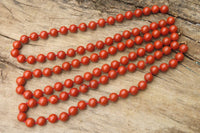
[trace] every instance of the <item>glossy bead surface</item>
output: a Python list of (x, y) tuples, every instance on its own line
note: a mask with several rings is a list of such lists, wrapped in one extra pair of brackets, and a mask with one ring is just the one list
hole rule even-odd
[(99, 103), (104, 106), (108, 104), (108, 98), (104, 96), (102, 96), (101, 98), (100, 96)]
[(176, 67), (178, 63), (177, 60), (173, 59), (172, 58), (169, 62), (169, 66), (172, 68), (175, 68)]
[(90, 88), (95, 89), (98, 87), (98, 81), (96, 80), (91, 80), (89, 83)]
[(128, 97), (128, 90), (124, 89), (122, 89), (121, 91), (120, 89), (119, 95), (121, 98), (125, 98)]
[(49, 31), (51, 32), (49, 32), (52, 37), (54, 37), (58, 36), (58, 32), (57, 29), (54, 28)]
[(90, 100), (89, 98), (88, 105), (91, 107), (95, 107), (97, 104), (98, 103), (96, 99), (95, 98), (91, 98)]
[(77, 114), (78, 112), (78, 111), (77, 107), (73, 106), (71, 106), (68, 110), (69, 114), (73, 116)]
[(138, 84), (138, 88), (141, 90), (145, 90), (147, 86), (147, 83), (144, 81), (140, 81)]
[(37, 123), (38, 125), (42, 126), (46, 124), (46, 118), (42, 116), (40, 116), (39, 118), (38, 116)]
[(59, 118), (59, 120), (63, 121), (63, 122), (68, 120), (69, 119), (69, 115), (65, 112), (61, 112), (63, 113), (60, 113)]
[(135, 86), (131, 86), (129, 90), (130, 94), (132, 95), (136, 95), (137, 94), (139, 89), (137, 89), (139, 88)]
[(30, 118), (26, 119), (25, 123), (27, 127), (33, 127), (35, 124), (35, 120), (33, 118)]
[(57, 96), (55, 95), (51, 95), (49, 98), (49, 102), (52, 104), (56, 104), (58, 101), (59, 100)]
[(168, 13), (168, 9), (169, 11), (168, 6), (164, 5), (163, 5), (160, 7), (160, 12), (163, 13)]
[(71, 88), (69, 92), (70, 96), (71, 96), (75, 97), (78, 96), (79, 92), (77, 88)]
[(77, 26), (73, 24), (71, 25), (70, 25), (69, 29), (71, 33), (76, 33), (77, 31)]
[(54, 123), (58, 121), (58, 118), (56, 114), (51, 114), (50, 116), (49, 114), (48, 120), (50, 123)]
[(158, 13), (160, 9), (159, 6), (155, 5), (153, 6), (152, 6), (151, 10), (153, 11), (151, 12), (155, 14)]
[(36, 106), (37, 105), (37, 101), (36, 100), (32, 98), (33, 99), (29, 99), (27, 103), (28, 107), (32, 108)]
[(85, 101), (79, 101), (77, 107), (81, 110), (82, 110), (86, 109), (87, 105)]
[(30, 34), (30, 38), (33, 42), (34, 41), (38, 40), (38, 34), (34, 32)]
[(118, 22), (122, 22), (124, 20), (124, 16), (122, 14), (118, 14), (116, 17), (116, 21)]
[(163, 62), (160, 66), (160, 70), (163, 72), (166, 72), (168, 69), (168, 64), (164, 63)]
[(17, 119), (21, 122), (25, 121), (26, 119), (27, 118), (25, 113), (19, 113), (17, 117)]

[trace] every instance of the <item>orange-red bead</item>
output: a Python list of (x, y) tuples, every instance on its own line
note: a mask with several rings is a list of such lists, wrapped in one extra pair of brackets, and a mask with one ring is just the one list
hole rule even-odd
[(68, 110), (69, 114), (73, 116), (77, 114), (78, 112), (78, 111), (77, 107), (73, 106), (71, 106)]

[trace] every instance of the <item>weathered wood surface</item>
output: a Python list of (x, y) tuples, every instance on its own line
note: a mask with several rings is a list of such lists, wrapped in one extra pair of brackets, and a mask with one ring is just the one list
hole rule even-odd
[[(23, 0), (0, 0), (0, 7), (0, 80), (0, 133), (11, 132), (55, 132), (63, 133), (94, 132), (98, 133), (123, 132), (153, 132), (157, 133), (164, 132), (200, 132), (200, 50), (200, 0), (161, 0), (157, 1), (139, 0), (101, 0), (94, 0), (70, 1), (66, 0), (61, 1), (57, 0), (52, 1), (44, 0), (27, 1)], [(29, 34), (34, 31), (38, 33), (42, 30), (48, 30), (53, 27), (68, 26), (73, 23), (78, 24), (81, 22), (88, 22), (92, 20), (98, 21), (98, 18), (105, 18), (111, 15), (115, 15), (118, 13), (123, 13), (128, 10), (133, 10), (147, 6), (151, 6), (155, 4), (159, 5), (168, 4), (170, 9), (169, 14), (163, 15), (159, 14), (132, 20), (113, 26), (106, 26), (106, 28), (99, 28), (94, 31), (89, 30), (85, 33), (69, 34), (65, 36), (60, 36), (55, 39), (50, 37), (47, 41), (42, 41), (32, 42), (28, 45), (23, 47), (22, 53), (26, 55), (42, 53), (46, 54), (49, 51), (67, 50), (69, 48), (75, 48), (79, 45), (85, 46), (90, 42), (94, 43), (98, 40), (104, 39), (107, 36), (111, 36), (126, 29), (131, 29), (134, 27), (140, 27), (145, 24), (162, 19), (166, 19), (170, 15), (177, 17), (176, 25), (180, 28), (181, 35), (180, 42), (188, 42), (189, 50), (184, 61), (174, 70), (170, 69), (167, 73), (159, 73), (145, 91), (140, 93), (136, 96), (131, 96), (126, 99), (120, 100), (116, 103), (110, 103), (105, 107), (99, 106), (95, 109), (91, 108), (81, 112), (76, 116), (65, 123), (61, 122), (54, 124), (49, 124), (43, 127), (36, 126), (33, 128), (27, 128), (23, 123), (19, 123), (16, 118), (18, 111), (18, 104), (26, 100), (15, 93), (16, 84), (15, 79), (23, 74), (23, 71), (27, 69), (32, 70), (36, 68), (52, 67), (56, 64), (60, 66), (63, 61), (59, 60), (52, 62), (49, 61), (44, 64), (28, 65), (30, 64), (20, 64), (10, 56), (10, 52), (13, 40), (17, 40), (23, 34)], [(49, 114), (54, 113), (58, 114), (63, 111), (66, 111), (70, 105), (76, 105), (77, 101), (82, 100), (87, 100), (92, 97), (98, 98), (103, 95), (107, 96), (112, 92), (118, 92), (122, 88), (128, 88), (132, 85), (136, 85), (139, 80), (143, 79), (144, 73), (149, 71), (149, 66), (146, 70), (133, 73), (129, 73), (124, 76), (120, 76), (115, 80), (110, 81), (108, 85), (100, 85), (99, 89), (90, 91), (86, 94), (82, 94), (77, 98), (70, 98), (69, 101), (60, 103), (56, 105), (50, 105), (29, 110), (28, 115), (36, 119), (40, 115), (48, 116)], [(111, 59), (118, 59), (122, 55), (127, 55), (129, 51), (137, 49), (130, 49), (97, 63), (93, 63), (88, 66), (83, 66), (79, 69), (75, 69), (71, 72), (65, 72), (58, 76), (55, 75), (50, 78), (32, 79), (25, 87), (31, 90), (38, 88), (43, 88), (46, 84), (53, 85), (57, 80), (62, 82), (67, 78), (71, 78), (77, 74), (82, 75), (85, 71), (90, 71), (96, 66), (100, 66), (104, 63), (110, 63)], [(173, 54), (156, 63), (166, 62), (175, 55)], [(70, 58), (66, 58), (65, 61), (70, 61)], [(85, 54), (90, 56), (90, 53)], [(76, 58), (81, 58), (77, 55)]]

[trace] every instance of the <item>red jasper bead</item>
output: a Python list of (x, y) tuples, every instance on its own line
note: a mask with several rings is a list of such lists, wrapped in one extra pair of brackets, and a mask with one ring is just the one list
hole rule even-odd
[(151, 41), (152, 37), (153, 36), (149, 33), (145, 33), (144, 35), (144, 39), (146, 42)]
[(99, 58), (98, 54), (94, 53), (92, 55), (91, 53), (90, 60), (93, 62), (98, 62)]
[(16, 83), (20, 86), (20, 85), (24, 85), (26, 82), (25, 78), (23, 77), (19, 77), (16, 79)]
[(15, 49), (19, 49), (23, 46), (22, 45), (20, 41), (14, 41), (13, 44), (13, 48)]
[(129, 72), (134, 72), (136, 70), (137, 66), (135, 64), (131, 63), (127, 65), (129, 66), (127, 68)]
[(133, 28), (132, 31), (133, 36), (139, 36), (140, 34), (140, 30), (137, 28)]
[(169, 11), (168, 6), (164, 5), (163, 5), (160, 7), (160, 12), (163, 13), (168, 13), (168, 9)]
[(71, 24), (73, 25), (70, 25), (69, 29), (71, 33), (76, 33), (77, 31), (77, 26), (75, 24)]
[(33, 127), (35, 124), (35, 120), (33, 118), (30, 118), (26, 119), (25, 123), (27, 127)]
[(34, 64), (36, 61), (35, 57), (31, 55), (32, 56), (28, 56), (27, 58), (27, 62), (30, 64)]
[(84, 75), (84, 80), (89, 81), (93, 78), (93, 76), (90, 72), (86, 72)]
[(149, 7), (145, 7), (144, 9), (143, 7), (143, 14), (146, 15), (150, 15), (151, 13), (151, 9)]
[(134, 15), (137, 17), (141, 17), (142, 15), (142, 10), (141, 9), (137, 9), (134, 11)]
[(88, 25), (89, 28), (93, 30), (95, 30), (97, 26), (97, 23), (93, 21), (90, 21)]
[(122, 42), (121, 42), (117, 44), (117, 49), (120, 51), (124, 51), (126, 47), (126, 45)]
[(23, 34), (20, 38), (20, 42), (24, 44), (25, 44), (29, 42), (29, 40), (28, 36), (24, 35)]
[(144, 69), (146, 66), (145, 62), (143, 61), (138, 61), (137, 66), (139, 69)]
[(124, 16), (122, 14), (118, 14), (116, 17), (116, 21), (118, 22), (122, 22), (124, 20)]
[(169, 33), (169, 29), (166, 27), (162, 27), (160, 31), (163, 36), (165, 36)]
[(91, 107), (95, 107), (97, 104), (98, 103), (96, 99), (95, 98), (91, 98), (90, 100), (89, 98), (88, 105)]
[(176, 41), (180, 38), (179, 37), (178, 33), (172, 33), (170, 36), (171, 40)]
[(90, 88), (95, 89), (97, 88), (99, 83), (98, 82), (97, 80), (91, 80), (89, 83)]
[(178, 31), (178, 30), (177, 26), (173, 25), (172, 24), (169, 28), (170, 33), (173, 33)]
[(97, 68), (93, 69), (93, 74), (94, 76), (99, 77), (101, 74), (101, 69)]
[[(19, 63), (23, 63), (27, 60), (26, 59), (24, 55), (19, 55), (18, 54), (17, 59)], [(15, 55), (16, 54), (17, 56), (18, 53), (13, 53), (14, 57)]]
[(42, 90), (38, 89), (35, 90), (33, 95), (35, 96), (33, 97), (39, 98), (43, 96), (43, 94)]
[(124, 56), (123, 55), (120, 59), (120, 63), (124, 65), (126, 65), (130, 62), (129, 61), (128, 57)]
[(60, 74), (62, 72), (62, 68), (59, 66), (54, 66), (53, 68), (53, 72), (56, 74)]
[(159, 27), (164, 27), (168, 24), (167, 23), (166, 21), (162, 19), (162, 20), (159, 21)]
[(111, 79), (115, 79), (117, 76), (117, 72), (114, 70), (110, 70), (108, 74), (109, 78)]
[(47, 77), (51, 76), (52, 74), (52, 70), (49, 68), (45, 68), (43, 71), (43, 75)]
[(178, 63), (177, 60), (173, 59), (172, 58), (169, 62), (169, 66), (172, 68), (175, 68), (176, 67)]
[(23, 94), (24, 98), (27, 99), (31, 99), (33, 97), (33, 93), (29, 90), (26, 90)]
[(28, 109), (28, 107), (26, 103), (23, 103), (19, 104), (18, 108), (20, 112), (26, 112)]
[(49, 122), (54, 123), (58, 121), (58, 118), (56, 114), (51, 114), (50, 116), (49, 114), (48, 120)]
[(172, 40), (168, 37), (164, 37), (162, 41), (163, 45), (170, 45), (171, 41)]
[(113, 25), (115, 22), (115, 18), (111, 16), (107, 18), (107, 22), (109, 25)]
[(157, 38), (160, 37), (160, 31), (158, 30), (153, 30), (152, 35), (153, 38)]
[(188, 46), (186, 44), (182, 44), (181, 46), (180, 44), (179, 50), (180, 52), (185, 53), (188, 51)]
[(30, 38), (33, 42), (34, 41), (38, 40), (38, 34), (35, 32), (34, 32), (30, 34)]
[(122, 35), (124, 35), (122, 36), (126, 39), (130, 38), (131, 34), (131, 32), (127, 30), (125, 30)]
[(18, 49), (12, 49), (10, 54), (12, 55), (10, 56), (17, 57), (18, 57), (19, 53), (20, 53)]
[(103, 64), (101, 68), (102, 72), (107, 73), (110, 71), (110, 66), (108, 64), (104, 64), (104, 66)]
[(142, 25), (141, 32), (144, 34), (149, 32), (149, 27), (147, 25), (144, 25), (143, 27)]
[(132, 61), (135, 60), (137, 58), (137, 54), (134, 52), (130, 52), (128, 56), (130, 58), (128, 59)]
[(161, 49), (163, 45), (161, 41), (158, 40), (154, 42), (154, 47), (157, 49)]
[(163, 54), (161, 51), (157, 51), (154, 53), (154, 57), (159, 60), (160, 59), (162, 58)]
[(37, 78), (41, 77), (42, 75), (42, 71), (39, 69), (35, 69), (33, 72), (33, 76)]
[(168, 64), (164, 63), (163, 62), (160, 66), (160, 70), (163, 72), (166, 72), (168, 69)]
[(41, 37), (39, 38), (46, 39), (48, 38), (48, 33), (45, 31), (41, 31), (39, 36)]
[(46, 86), (44, 89), (44, 93), (47, 95), (49, 95), (53, 93), (53, 88), (50, 86)]
[(138, 88), (141, 90), (145, 90), (147, 86), (147, 83), (144, 81), (140, 81), (138, 84)]
[(69, 115), (65, 112), (61, 112), (63, 113), (60, 113), (59, 118), (61, 121), (67, 121), (69, 119)]
[(109, 46), (113, 44), (113, 39), (111, 37), (107, 37), (105, 40), (105, 44)]
[(136, 36), (135, 38), (135, 42), (137, 45), (141, 45), (143, 41), (143, 38), (140, 36)]
[(178, 61), (183, 61), (184, 57), (185, 56), (181, 53), (177, 53), (175, 56), (175, 59)]
[(40, 116), (39, 118), (38, 116), (37, 123), (38, 125), (42, 126), (46, 124), (46, 118), (42, 116)]
[(153, 30), (159, 29), (158, 28), (158, 24), (156, 22), (152, 22), (150, 25), (150, 29)]
[(67, 55), (70, 57), (74, 57), (75, 55), (75, 50), (71, 48), (67, 50)]
[(145, 49), (143, 48), (139, 48), (137, 51), (137, 55), (141, 57), (145, 55)]
[(104, 27), (106, 22), (104, 22), (106, 21), (102, 18), (98, 20), (98, 24), (100, 27)]
[(131, 11), (127, 11), (125, 14), (126, 19), (130, 20), (130, 18), (131, 20), (133, 16), (133, 12)]
[(49, 32), (52, 37), (54, 37), (58, 36), (58, 32), (57, 29), (54, 28), (49, 31), (51, 32)]
[(45, 62), (46, 58), (45, 55), (41, 54), (40, 53), (37, 57), (37, 61), (42, 63)]
[(68, 62), (64, 62), (62, 65), (62, 69), (66, 71), (70, 70), (71, 68), (71, 64)]
[(96, 46), (98, 49), (102, 49), (104, 46), (104, 42), (99, 40), (99, 41), (96, 42)]
[(165, 48), (164, 46), (162, 50), (165, 55), (169, 55), (171, 52), (171, 48), (169, 46), (165, 46)]
[(86, 109), (87, 105), (85, 101), (79, 101), (77, 107), (81, 110), (82, 110)]
[(70, 79), (66, 79), (64, 83), (65, 87), (70, 88), (73, 86), (73, 81)]
[(130, 94), (132, 95), (136, 95), (137, 94), (139, 89), (137, 89), (139, 88), (135, 86), (131, 86), (129, 90)]
[(76, 68), (80, 67), (80, 61), (78, 59), (74, 59), (74, 61), (73, 59), (71, 63), (72, 67)]
[(68, 30), (66, 26), (61, 26), (59, 30), (60, 33), (64, 35), (68, 33)]
[(154, 45), (149, 43), (149, 45), (148, 43), (145, 47), (145, 50), (150, 53), (151, 52), (154, 50)]
[(29, 99), (27, 103), (28, 107), (32, 108), (36, 106), (37, 105), (37, 101), (36, 100), (32, 98), (33, 99)]
[(179, 43), (177, 41), (173, 41), (170, 43), (170, 47), (174, 50), (177, 50), (179, 47)]
[(38, 105), (39, 104), (42, 106), (46, 106), (48, 103), (48, 99), (45, 97), (40, 97), (38, 101)]
[(118, 72), (120, 75), (124, 75), (126, 72), (127, 71), (125, 67), (124, 66), (120, 66), (117, 71), (118, 71)]
[(159, 71), (159, 68), (157, 66), (153, 66), (150, 68), (150, 72), (154, 75), (157, 75)]
[(18, 86), (16, 89), (16, 93), (21, 94), (23, 94), (25, 90), (24, 86)]
[(57, 91), (61, 91), (63, 88), (63, 84), (60, 82), (56, 82), (54, 85), (54, 89)]
[(73, 106), (72, 106), (68, 109), (69, 115), (75, 116), (76, 114), (77, 116), (78, 111), (77, 107)]
[(87, 43), (86, 50), (90, 52), (91, 52), (95, 50), (95, 48), (94, 44), (90, 43), (88, 45)]
[(32, 77), (32, 72), (28, 70), (27, 70), (23, 73), (23, 77), (26, 79), (31, 79)]
[(65, 59), (66, 55), (64, 51), (60, 51), (57, 53), (57, 57), (60, 59)]
[(102, 84), (107, 84), (109, 79), (108, 78), (107, 76), (103, 75), (99, 78), (99, 82)]
[(155, 60), (154, 56), (152, 55), (148, 55), (146, 58), (146, 62), (149, 64), (153, 64)]
[(160, 9), (157, 5), (153, 5), (155, 6), (152, 6), (151, 10), (153, 11), (151, 12), (155, 14), (158, 13)]
[(118, 100), (118, 95), (116, 93), (112, 93), (109, 95), (110, 101), (115, 102)]
[(101, 50), (99, 54), (99, 57), (102, 59), (106, 59), (108, 56), (108, 52), (105, 50)]
[(25, 121), (27, 117), (25, 113), (19, 113), (17, 117), (17, 119), (21, 122)]
[(79, 26), (80, 31), (86, 31), (87, 29), (87, 25), (85, 23), (81, 23)]
[(61, 92), (59, 96), (60, 100), (64, 101), (68, 100), (69, 96), (67, 92)]
[(129, 92), (127, 91), (129, 90), (123, 89), (121, 90), (120, 91), (119, 95), (121, 98), (125, 98), (128, 97)]
[(58, 102), (59, 98), (55, 95), (51, 95), (49, 98), (49, 102), (52, 104), (56, 104)]
[(82, 46), (78, 46), (76, 51), (77, 51), (78, 54), (83, 55), (85, 52), (85, 48)]
[(50, 60), (55, 60), (56, 57), (55, 53), (51, 52), (50, 51), (47, 55), (47, 59)]
[(88, 90), (88, 86), (85, 84), (83, 84), (79, 86), (79, 91), (82, 93), (86, 93)]
[(69, 92), (70, 95), (74, 97), (78, 96), (79, 92), (77, 88), (71, 88)]
[(99, 103), (104, 106), (108, 104), (108, 98), (104, 96), (102, 96), (101, 98), (100, 96)]
[(121, 42), (122, 38), (122, 35), (121, 35), (117, 33), (118, 34), (115, 34), (113, 38), (115, 41), (116, 42)]
[(111, 62), (111, 66), (113, 69), (117, 69), (119, 67), (120, 63), (117, 61), (115, 60)]
[(167, 23), (170, 25), (174, 24), (175, 22), (175, 18), (173, 17), (168, 17), (167, 19)]
[(83, 77), (79, 75), (78, 75), (74, 77), (74, 83), (79, 84), (81, 84), (83, 81)]
[(126, 42), (126, 47), (128, 48), (132, 48), (134, 45), (134, 41), (132, 39), (128, 39)]

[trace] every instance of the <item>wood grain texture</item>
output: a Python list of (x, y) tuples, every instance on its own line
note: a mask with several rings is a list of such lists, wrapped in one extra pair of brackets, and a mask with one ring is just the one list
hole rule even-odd
[[(0, 0), (0, 42), (1, 40), (0, 50), (0, 133), (15, 132), (28, 132), (69, 133), (117, 133), (148, 132), (158, 133), (162, 132), (167, 133), (175, 132), (200, 133), (200, 49), (200, 0), (161, 0), (157, 1), (139, 0), (81, 0), (83, 1), (54, 0), (50, 1), (46, 0), (37, 0), (33, 1), (27, 0)], [(16, 85), (15, 81), (17, 77), (22, 75), (25, 70), (33, 70), (37, 68), (53, 67), (55, 65), (61, 65), (64, 60), (48, 61), (44, 64), (28, 65), (30, 64), (19, 64), (15, 59), (10, 56), (10, 51), (12, 48), (12, 42), (18, 39), (23, 34), (29, 35), (33, 31), (38, 33), (43, 30), (48, 30), (53, 27), (58, 28), (63, 25), (78, 24), (81, 22), (87, 23), (92, 20), (96, 21), (100, 18), (106, 18), (110, 15), (115, 15), (118, 13), (125, 13), (125, 11), (155, 5), (153, 4), (161, 5), (165, 4), (170, 6), (170, 11), (167, 15), (157, 14), (127, 21), (121, 24), (117, 23), (113, 26), (106, 26), (106, 28), (99, 28), (95, 31), (79, 32), (76, 34), (61, 35), (55, 39), (51, 37), (47, 41), (41, 40), (36, 42), (32, 42), (22, 48), (22, 53), (26, 55), (36, 55), (40, 53), (46, 54), (50, 51), (66, 50), (69, 48), (75, 48), (80, 45), (86, 46), (86, 44), (90, 42), (94, 43), (98, 40), (103, 40), (108, 36), (112, 36), (116, 33), (120, 33), (124, 30), (142, 26), (151, 22), (157, 22), (161, 19), (165, 19), (169, 16), (177, 16), (176, 24), (180, 29), (181, 36), (179, 42), (187, 42), (189, 49), (183, 62), (175, 69), (171, 69), (165, 73), (160, 73), (155, 78), (153, 82), (149, 84), (148, 89), (140, 93), (136, 96), (131, 96), (126, 99), (122, 99), (115, 103), (109, 103), (109, 105), (104, 107), (100, 106), (82, 111), (76, 116), (64, 123), (59, 121), (55, 124), (48, 124), (43, 127), (36, 126), (33, 128), (27, 128), (24, 124), (17, 121), (16, 117), (18, 113), (18, 104), (25, 101), (23, 97), (17, 95), (15, 91)], [(68, 101), (60, 103), (56, 105), (49, 105), (45, 107), (37, 107), (28, 111), (28, 116), (35, 118), (41, 115), (48, 117), (49, 114), (54, 113), (58, 114), (63, 111), (67, 111), (69, 106), (74, 105), (80, 100), (87, 100), (92, 97), (98, 98), (103, 95), (107, 96), (112, 92), (118, 92), (123, 88), (128, 88), (132, 85), (136, 85), (138, 81), (143, 79), (144, 73), (149, 71), (149, 66), (146, 70), (133, 73), (128, 73), (124, 76), (120, 76), (115, 80), (110, 81), (108, 85), (100, 85), (98, 89), (89, 91), (87, 94), (81, 94), (76, 98), (72, 98)], [(82, 66), (78, 69), (74, 69), (70, 72), (65, 72), (60, 75), (55, 75), (49, 78), (33, 79), (25, 86), (32, 91), (38, 88), (43, 88), (47, 85), (52, 85), (58, 81), (62, 82), (68, 78), (72, 78), (78, 74), (83, 75), (84, 72), (90, 71), (95, 67), (99, 67), (105, 63), (110, 63), (111, 60), (115, 59), (119, 60), (122, 55), (126, 55), (131, 51), (135, 51), (138, 47), (117, 54), (97, 63), (92, 63), (88, 66)], [(155, 63), (168, 62), (174, 55), (174, 53)], [(64, 61), (70, 61), (74, 58), (66, 58)], [(80, 59), (80, 56), (74, 57)], [(85, 54), (90, 56), (90, 53)]]

